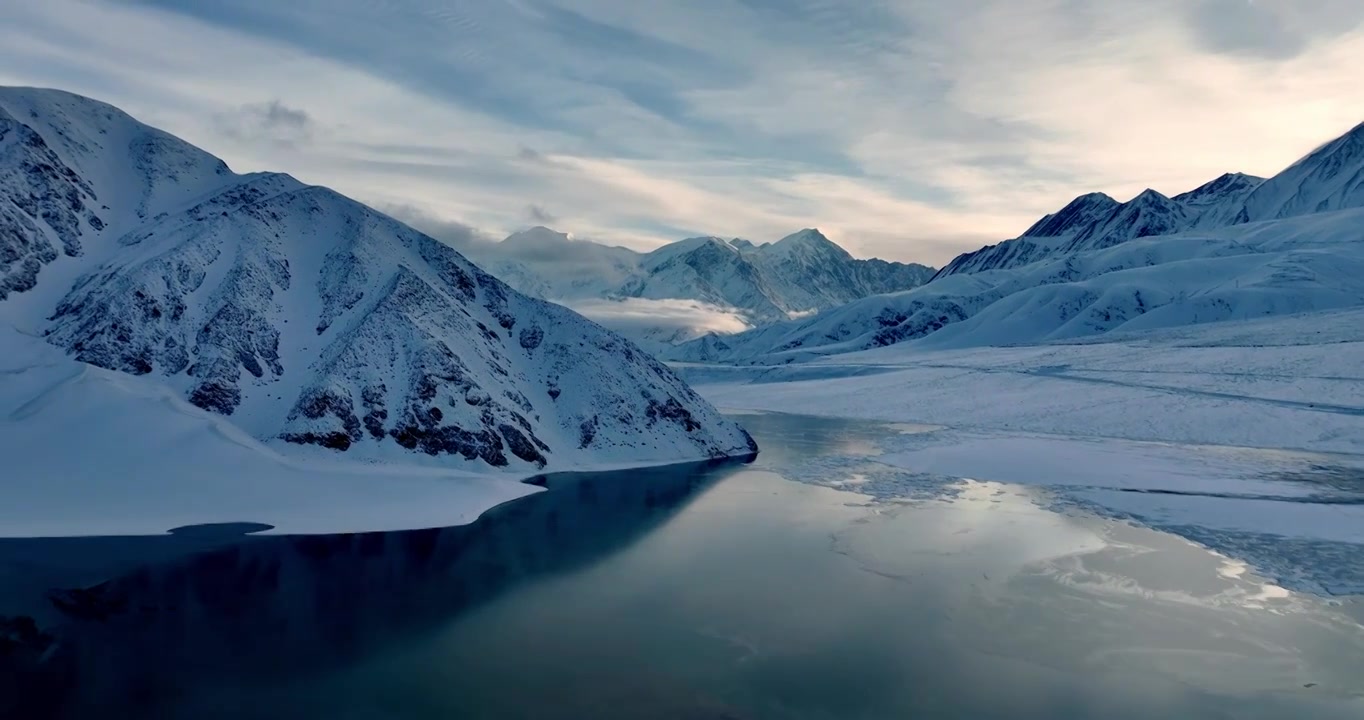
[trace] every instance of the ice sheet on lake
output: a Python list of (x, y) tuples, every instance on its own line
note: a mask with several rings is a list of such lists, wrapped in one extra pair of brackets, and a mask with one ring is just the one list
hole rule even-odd
[(880, 499), (925, 497), (950, 490), (960, 477), (1046, 487), (1060, 505), (1078, 506), (1170, 531), (1246, 562), (1293, 588), (1336, 594), (1364, 594), (1364, 312), (1343, 312), (1128, 335), (1112, 342), (927, 352), (903, 345), (794, 367), (680, 367), (710, 401), (722, 407), (946, 426), (936, 432), (897, 434), (887, 428), (871, 455), (852, 452), (782, 471), (791, 478), (851, 489)]

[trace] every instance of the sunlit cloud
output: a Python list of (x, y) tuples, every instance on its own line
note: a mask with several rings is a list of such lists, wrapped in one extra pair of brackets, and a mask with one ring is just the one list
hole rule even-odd
[(405, 206), (496, 238), (534, 223), (642, 250), (693, 234), (773, 240), (801, 227), (817, 227), (858, 255), (941, 264), (957, 253), (1012, 236), (1076, 195), (1097, 189), (1124, 200), (1148, 186), (1175, 195), (1228, 170), (1271, 175), (1315, 146), (1364, 120), (1357, 67), (1364, 54), (1364, 4), (1353, 0), (938, 0), (721, 0), (632, 3), (615, 0), (421, 0), (387, 4), (364, 0), (123, 0), (48, 0), (7, 6), (0, 30), (0, 83), (54, 86), (104, 99), (222, 156), (238, 171), (281, 170), (385, 207)]

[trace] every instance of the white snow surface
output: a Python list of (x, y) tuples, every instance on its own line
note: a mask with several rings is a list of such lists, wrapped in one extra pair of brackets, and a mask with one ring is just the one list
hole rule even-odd
[(276, 527), (271, 532), (320, 533), (440, 527), (470, 522), (488, 507), (535, 491), (536, 487), (504, 478), (460, 470), (338, 460), (327, 453), (268, 447), (221, 416), (188, 404), (174, 391), (159, 382), (77, 362), (42, 341), (2, 329), (0, 335), (7, 353), (0, 360), (0, 457), (6, 458), (0, 490), (0, 537), (158, 534), (185, 525), (228, 522), (260, 522)]
[[(510, 481), (541, 471), (655, 464), (750, 453), (752, 438), (694, 393), (665, 367), (624, 339), (558, 305), (522, 296), (470, 263), (450, 247), (332, 191), (273, 173), (235, 175), (221, 161), (106, 104), (59, 91), (6, 87), (0, 90), (0, 342), (7, 367), (1, 378), (5, 507), (38, 507), (42, 488), (55, 490), (48, 511), (85, 494), (93, 507), (118, 492), (130, 509), (154, 511), (157, 483), (181, 487), (199, 516), (238, 521), (273, 486), (280, 500), (317, 496), (315, 521), (295, 521), (290, 528), (377, 529), (399, 521), (378, 514), (358, 528), (359, 513), (338, 510), (344, 499), (369, 496), (369, 509), (382, 510), (389, 495), (403, 508), (433, 509), (402, 522), (452, 523), (526, 489), (477, 479), (444, 486), (430, 478), (497, 472)], [(75, 531), (88, 518), (73, 507), (62, 518), (33, 512), (24, 530)], [(153, 532), (172, 526), (159, 517), (147, 519)], [(228, 498), (232, 484), (246, 489), (235, 503)], [(340, 477), (330, 496), (325, 480)]]
[(906, 344), (821, 359), (809, 363), (773, 366), (677, 365), (677, 369), (701, 392), (726, 407), (945, 425), (962, 428), (1149, 441), (1364, 454), (1364, 309), (1349, 309), (1100, 337), (1090, 341), (941, 350)]

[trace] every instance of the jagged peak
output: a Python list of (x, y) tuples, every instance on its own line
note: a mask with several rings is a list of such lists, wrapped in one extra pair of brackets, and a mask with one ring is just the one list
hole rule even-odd
[(540, 245), (564, 243), (572, 241), (571, 234), (557, 231), (547, 227), (537, 225), (511, 234), (502, 241), (513, 245)]
[(1209, 197), (1216, 197), (1221, 195), (1245, 190), (1256, 186), (1265, 181), (1264, 178), (1240, 172), (1228, 172), (1189, 191), (1175, 195), (1172, 199), (1177, 202), (1183, 202), (1194, 201)]
[(832, 241), (817, 228), (806, 228), (790, 234), (773, 243), (762, 245), (760, 249), (768, 253), (787, 253), (803, 248), (816, 249), (828, 252), (833, 252), (851, 257), (842, 247)]
[(1111, 212), (1122, 204), (1104, 192), (1089, 192), (1076, 197), (1055, 213), (1049, 214), (1041, 218), (1023, 233), (1021, 237), (1053, 236), (1062, 234), (1074, 228), (1076, 224), (1085, 221), (1092, 222), (1099, 213)]
[(704, 248), (708, 248), (717, 251), (739, 255), (739, 249), (720, 238), (713, 236), (700, 236), (683, 239), (663, 246), (652, 251), (645, 256), (647, 264), (651, 266), (656, 266), (673, 258), (695, 252)]
[(1171, 198), (1151, 188), (1148, 188), (1137, 194), (1134, 198), (1123, 205), (1171, 205), (1175, 204)]
[(823, 242), (833, 244), (818, 228), (806, 228), (790, 234), (777, 241), (774, 245), (780, 245), (784, 243), (800, 243)]
[(696, 236), (677, 241), (664, 246), (655, 251), (656, 252), (666, 249), (670, 249), (680, 252), (685, 252), (709, 245), (714, 245), (732, 249), (733, 246), (721, 238), (714, 236)]
[(1079, 195), (1064, 207), (1068, 208), (1074, 206), (1110, 206), (1120, 204), (1113, 197), (1103, 192), (1096, 191)]

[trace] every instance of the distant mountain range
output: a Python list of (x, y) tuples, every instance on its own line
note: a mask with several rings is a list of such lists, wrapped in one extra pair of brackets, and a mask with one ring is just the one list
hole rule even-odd
[(666, 351), (665, 357), (679, 360), (760, 363), (789, 362), (915, 340), (930, 345), (981, 345), (1037, 342), (1131, 330), (1364, 305), (1364, 125), (1360, 125), (1267, 180), (1233, 172), (1173, 198), (1149, 189), (1124, 203), (1101, 193), (1086, 194), (1041, 219), (1017, 238), (956, 257), (923, 286), (906, 292), (865, 298), (828, 312), (730, 336), (710, 335)]
[(697, 237), (685, 239), (645, 253), (578, 240), (543, 226), (516, 233), (499, 243), (468, 243), (459, 249), (502, 280), (525, 294), (565, 304), (639, 341), (659, 346), (696, 337), (714, 329), (719, 316), (730, 320), (725, 329), (733, 331), (811, 315), (867, 296), (916, 288), (933, 276), (935, 269), (922, 265), (855, 258), (816, 229), (805, 229), (771, 243), (756, 244), (740, 238)]
[[(753, 452), (752, 440), (646, 352), (566, 308), (522, 295), (471, 263), (451, 247), (333, 191), (275, 173), (234, 174), (219, 158), (102, 103), (56, 90), (0, 87), (0, 326), (11, 326), (6, 338), (42, 338), (84, 363), (156, 381), (167, 390), (166, 413), (193, 416), (183, 401), (226, 418), (256, 439), (297, 453), (310, 444), (365, 458), (528, 470), (700, 459)], [(53, 452), (67, 452), (88, 439), (54, 438)], [(15, 370), (3, 379), (11, 392), (29, 375)], [(32, 396), (55, 402), (51, 387), (31, 387)], [(65, 381), (96, 383), (77, 372)], [(110, 428), (126, 420), (109, 416)]]
[(1083, 194), (1057, 212), (1041, 219), (1018, 238), (956, 257), (934, 277), (1017, 267), (1050, 257), (1106, 248), (1139, 238), (1285, 218), (1364, 205), (1364, 178), (1360, 160), (1364, 157), (1364, 124), (1324, 145), (1271, 179), (1230, 172), (1193, 190), (1169, 198), (1149, 188), (1124, 204), (1102, 193)]

